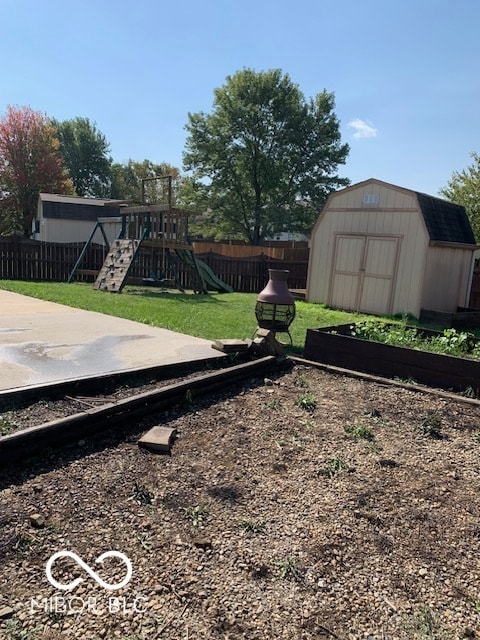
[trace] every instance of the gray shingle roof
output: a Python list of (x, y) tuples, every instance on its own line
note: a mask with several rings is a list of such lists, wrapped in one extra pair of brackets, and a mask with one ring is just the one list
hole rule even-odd
[(425, 222), (431, 240), (445, 242), (465, 244), (475, 244), (475, 238), (467, 215), (464, 207), (439, 198), (416, 192), (418, 200)]

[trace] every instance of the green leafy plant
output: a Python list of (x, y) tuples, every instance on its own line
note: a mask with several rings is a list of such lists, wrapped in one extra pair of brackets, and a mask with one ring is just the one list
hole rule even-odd
[(445, 329), (440, 335), (426, 336), (417, 328), (399, 324), (390, 324), (379, 322), (375, 320), (367, 320), (351, 325), (351, 335), (360, 338), (391, 345), (455, 356), (466, 356), (480, 359), (480, 345), (472, 334), (458, 331), (453, 328)]
[(279, 569), (280, 578), (288, 580), (296, 581), (298, 582), (302, 580), (303, 576), (303, 569), (297, 560), (291, 556), (287, 556), (285, 559), (281, 560), (275, 562), (275, 566)]
[(436, 413), (431, 413), (426, 416), (418, 426), (417, 428), (420, 433), (424, 436), (429, 437), (435, 439), (441, 439), (443, 436), (441, 430), (441, 417)]
[(308, 392), (303, 392), (300, 396), (297, 401), (297, 405), (303, 409), (310, 412), (314, 411), (317, 405), (317, 401), (314, 395)]
[(375, 455), (379, 455), (382, 451), (382, 447), (379, 446), (376, 442), (372, 441), (368, 442), (367, 441), (366, 448), (367, 452), (370, 454)]
[(239, 522), (238, 526), (242, 529), (247, 533), (252, 535), (255, 534), (261, 534), (265, 532), (266, 526), (264, 521), (243, 520)]
[(268, 409), (277, 410), (281, 408), (281, 404), (280, 400), (276, 399), (274, 399), (266, 403), (266, 406)]
[(344, 426), (345, 432), (355, 438), (360, 439), (364, 439), (368, 441), (374, 441), (374, 435), (371, 428), (358, 422), (353, 423), (355, 424), (348, 424)]
[(149, 536), (146, 534), (136, 534), (136, 538), (139, 543), (145, 551), (149, 552), (152, 550), (152, 546), (153, 546)]
[(208, 508), (204, 505), (190, 505), (184, 508), (184, 513), (188, 520), (190, 520), (193, 526), (196, 527), (203, 523), (206, 518), (208, 514)]
[(296, 378), (294, 382), (295, 386), (300, 388), (304, 388), (308, 387), (308, 383), (305, 375), (303, 374), (299, 374)]
[(17, 620), (8, 620), (5, 625), (5, 630), (8, 635), (4, 636), (10, 640), (35, 640), (37, 633), (41, 630), (38, 626), (34, 629), (21, 629), (21, 623)]
[(6, 417), (0, 417), (0, 436), (8, 435), (9, 434), (13, 432), (17, 427), (16, 423), (8, 418)]
[(474, 600), (473, 602), (472, 600), (472, 605), (475, 610), (479, 615), (480, 613), (480, 601), (476, 600)]
[(345, 461), (338, 457), (333, 457), (335, 458), (331, 458), (325, 463), (324, 468), (319, 471), (317, 474), (325, 476), (329, 478), (333, 478), (336, 475), (341, 472), (349, 469), (349, 464)]

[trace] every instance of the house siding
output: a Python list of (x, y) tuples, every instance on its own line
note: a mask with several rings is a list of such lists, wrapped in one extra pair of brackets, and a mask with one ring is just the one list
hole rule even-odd
[[(70, 220), (67, 222), (57, 219), (45, 218), (40, 220), (39, 232), (36, 239), (46, 242), (67, 243), (71, 243), (86, 242), (94, 228), (96, 220), (92, 221), (79, 220), (77, 221)], [(116, 238), (117, 238), (121, 228), (121, 223), (115, 222), (104, 222), (103, 227), (110, 244)], [(100, 230), (97, 230), (93, 239), (93, 242), (104, 245), (104, 240)]]
[[(43, 242), (72, 243), (84, 242), (90, 237), (98, 218), (119, 218), (122, 209), (109, 201), (59, 196), (55, 194), (41, 194), (39, 198), (34, 238)], [(117, 237), (121, 227), (121, 223), (111, 221), (113, 223), (104, 223), (104, 230), (110, 243)], [(104, 238), (98, 230), (94, 238), (94, 242), (104, 245)], [(108, 202), (108, 206), (103, 205)]]

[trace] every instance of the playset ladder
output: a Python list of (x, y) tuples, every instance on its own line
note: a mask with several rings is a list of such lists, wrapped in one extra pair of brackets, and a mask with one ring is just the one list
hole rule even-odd
[(112, 244), (102, 267), (93, 286), (94, 289), (120, 293), (125, 285), (129, 272), (141, 243), (141, 240), (131, 239), (117, 239)]

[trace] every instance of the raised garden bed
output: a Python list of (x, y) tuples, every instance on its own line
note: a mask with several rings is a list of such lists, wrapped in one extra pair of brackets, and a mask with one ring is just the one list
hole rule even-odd
[[(477, 395), (480, 388), (480, 361), (470, 358), (436, 353), (359, 338), (355, 334), (357, 325), (347, 324), (307, 330), (304, 354), (306, 359), (391, 378), (399, 378), (428, 385), (459, 391), (471, 390)], [(442, 337), (442, 332), (416, 329), (415, 327), (407, 327), (423, 337)], [(474, 344), (479, 344), (480, 341), (472, 337), (468, 339)]]
[(459, 329), (474, 328), (480, 328), (480, 310), (468, 308), (458, 307), (456, 312), (451, 313), (428, 310), (422, 309), (420, 315), (420, 322), (433, 323), (442, 327)]

